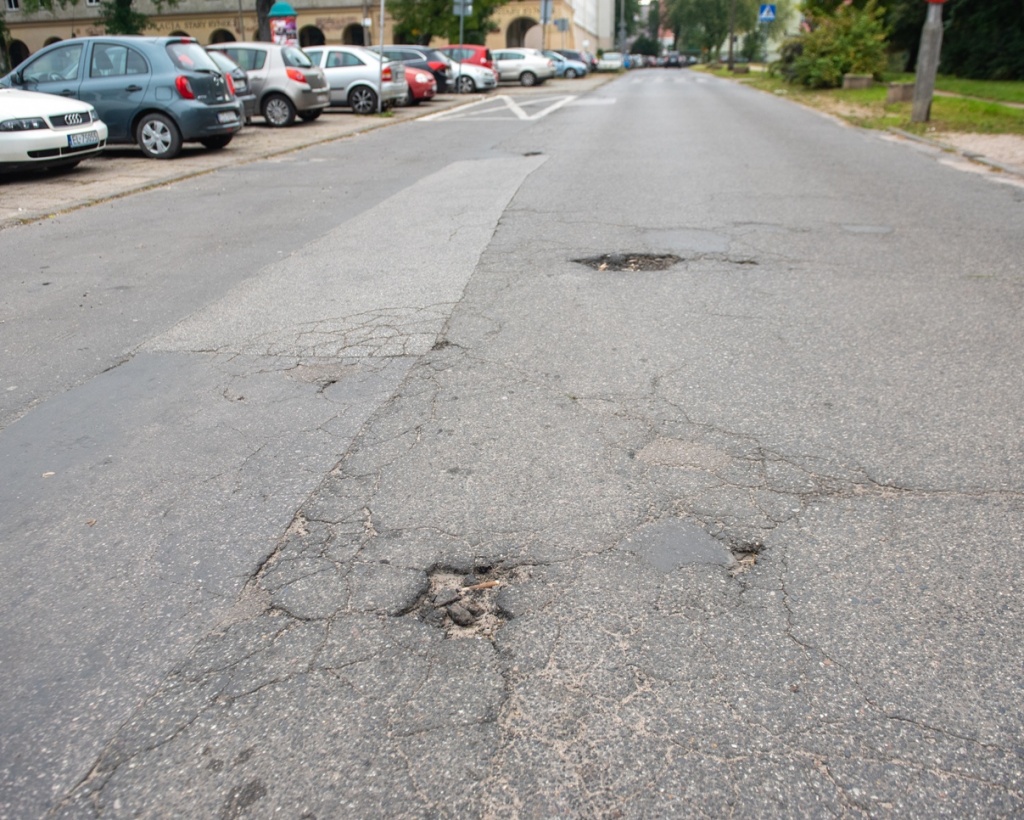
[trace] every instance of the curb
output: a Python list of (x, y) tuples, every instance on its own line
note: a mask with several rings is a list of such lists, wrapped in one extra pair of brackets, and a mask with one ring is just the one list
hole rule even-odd
[(1024, 168), (998, 162), (976, 152), (963, 150), (953, 146), (925, 137), (920, 136), (896, 127), (888, 127), (886, 131), (903, 138), (938, 149), (944, 152), (953, 153), (966, 159), (986, 166), (995, 170), (1024, 178)]

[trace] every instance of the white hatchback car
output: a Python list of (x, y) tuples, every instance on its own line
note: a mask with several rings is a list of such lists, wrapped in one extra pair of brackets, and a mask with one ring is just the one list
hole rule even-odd
[(472, 93), (494, 89), (497, 85), (497, 74), (495, 70), (476, 64), (452, 60), (452, 70), (454, 86), (458, 93)]
[(330, 87), (330, 106), (349, 106), (355, 113), (363, 115), (377, 113), (378, 105), (386, 109), (405, 100), (408, 90), (403, 63), (387, 60), (381, 65), (379, 53), (360, 46), (325, 46), (308, 47), (303, 50), (313, 63), (322, 69)]
[(528, 48), (511, 48), (492, 50), (493, 63), (501, 81), (517, 81), (524, 86), (538, 85), (549, 79), (554, 78), (556, 72), (553, 60), (543, 55), (540, 50)]
[(21, 170), (29, 167), (70, 169), (86, 158), (99, 154), (105, 147), (108, 136), (108, 128), (100, 119), (92, 106), (79, 100), (56, 95), (9, 88), (0, 88), (0, 171)]

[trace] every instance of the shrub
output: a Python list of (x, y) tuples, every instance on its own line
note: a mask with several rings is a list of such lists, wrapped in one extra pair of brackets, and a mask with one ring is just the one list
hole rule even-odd
[(883, 20), (884, 10), (878, 7), (877, 0), (869, 0), (862, 10), (848, 4), (840, 5), (833, 14), (811, 17), (809, 22), (811, 29), (783, 46), (781, 74), (789, 80), (813, 88), (839, 87), (845, 73), (869, 74), (880, 81), (887, 66), (887, 36)]

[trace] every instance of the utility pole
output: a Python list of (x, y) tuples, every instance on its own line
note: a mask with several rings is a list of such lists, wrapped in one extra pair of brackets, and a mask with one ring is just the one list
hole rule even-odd
[(941, 50), (943, 32), (942, 15), (942, 3), (946, 0), (928, 0), (927, 16), (922, 32), (917, 63), (911, 117), (911, 121), (917, 123), (928, 122)]

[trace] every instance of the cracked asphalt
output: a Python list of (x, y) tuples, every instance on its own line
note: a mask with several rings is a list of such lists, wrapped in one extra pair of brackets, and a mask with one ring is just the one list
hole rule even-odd
[[(1, 330), (6, 354), (23, 349), (27, 362), (7, 377), (0, 451), (6, 477), (0, 503), (5, 566), (0, 813), (6, 817), (512, 817), (1017, 816), (1024, 813), (1022, 339), (1024, 191), (937, 163), (935, 154), (850, 129), (776, 99), (710, 78), (652, 72), (620, 78), (538, 120), (480, 116), (400, 125), (358, 141), (313, 147), (277, 162), (224, 172), (1, 234), (27, 271), (43, 246), (80, 242), (81, 270), (47, 271), (64, 295), (16, 276)], [(295, 235), (253, 240), (238, 256), (201, 214), (185, 219), (206, 279), (172, 275), (175, 228), (156, 228), (157, 215), (212, 201), (229, 226), (255, 217), (242, 203), (254, 183), (281, 195)], [(31, 319), (60, 307), (68, 316), (86, 277), (107, 287), (147, 259), (158, 270), (104, 306), (102, 328), (62, 328), (55, 343)], [(679, 257), (668, 269), (601, 270), (573, 261), (610, 254)], [(115, 223), (129, 235), (112, 264), (88, 238)]]

